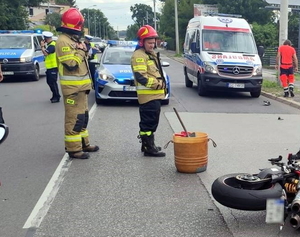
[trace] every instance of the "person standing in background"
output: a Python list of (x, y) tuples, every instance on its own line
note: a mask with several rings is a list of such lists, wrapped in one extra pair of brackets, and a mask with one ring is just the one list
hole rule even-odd
[(44, 37), (44, 40), (40, 42), (42, 49), (42, 51), (45, 57), (46, 74), (46, 78), (48, 86), (49, 86), (52, 93), (52, 98), (50, 99), (51, 103), (56, 103), (60, 101), (60, 97), (59, 90), (57, 82), (58, 72), (56, 55), (55, 50), (55, 41), (52, 40), (53, 35), (54, 34), (48, 31), (45, 31), (42, 33)]
[(138, 97), (140, 120), (139, 125), (140, 129), (138, 138), (140, 138), (142, 143), (141, 151), (144, 152), (144, 156), (163, 157), (167, 154), (161, 151), (161, 147), (156, 146), (154, 142), (154, 133), (158, 127), (161, 109), (161, 100), (165, 98), (166, 92), (166, 83), (161, 66), (159, 53), (156, 53), (154, 50), (158, 36), (157, 32), (150, 25), (145, 25), (140, 28), (137, 33), (138, 39), (138, 45), (131, 58), (131, 65), (135, 80), (136, 89)]
[(298, 60), (297, 58), (295, 49), (290, 45), (292, 45), (290, 40), (285, 40), (283, 44), (278, 49), (277, 57), (276, 58), (276, 65), (275, 67), (277, 71), (279, 65), (280, 68), (280, 79), (284, 92), (284, 97), (289, 97), (289, 95), (294, 98), (294, 72), (298, 71)]

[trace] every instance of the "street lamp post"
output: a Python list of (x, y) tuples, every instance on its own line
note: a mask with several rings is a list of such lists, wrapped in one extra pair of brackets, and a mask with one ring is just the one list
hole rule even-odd
[(90, 34), (90, 23), (89, 12), (89, 8), (92, 7), (96, 7), (96, 5), (93, 5), (87, 8), (88, 10), (88, 34)]
[(176, 54), (179, 54), (179, 36), (178, 21), (178, 13), (177, 4), (177, 0), (174, 0), (175, 12), (175, 30), (176, 46)]
[(156, 24), (156, 0), (153, 0), (154, 12), (154, 29), (157, 30), (156, 27), (157, 29)]

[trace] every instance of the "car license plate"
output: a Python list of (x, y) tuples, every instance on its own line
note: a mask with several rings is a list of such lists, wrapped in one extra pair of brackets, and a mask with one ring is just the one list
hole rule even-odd
[(136, 91), (136, 87), (134, 86), (123, 86), (123, 91)]
[(241, 83), (229, 83), (228, 86), (230, 88), (245, 88), (245, 84)]
[(275, 223), (282, 224), (284, 221), (284, 200), (282, 199), (269, 199), (267, 200), (266, 211), (266, 223)]
[(2, 71), (2, 74), (5, 75), (14, 75), (14, 72), (6, 71)]

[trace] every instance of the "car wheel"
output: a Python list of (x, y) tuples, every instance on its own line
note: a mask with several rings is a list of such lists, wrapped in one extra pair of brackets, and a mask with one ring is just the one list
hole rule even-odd
[(32, 78), (33, 81), (38, 81), (40, 78), (39, 72), (39, 68), (38, 65), (35, 65), (34, 68), (34, 74)]
[(259, 89), (259, 90), (251, 92), (250, 93), (251, 97), (256, 98), (258, 98), (259, 97), (261, 93), (261, 89)]
[(189, 78), (187, 74), (186, 69), (184, 74), (185, 76), (185, 83), (186, 87), (190, 88), (193, 87), (193, 83)]
[(198, 77), (198, 81), (197, 90), (199, 96), (206, 96), (207, 94), (207, 92), (203, 85), (201, 78)]

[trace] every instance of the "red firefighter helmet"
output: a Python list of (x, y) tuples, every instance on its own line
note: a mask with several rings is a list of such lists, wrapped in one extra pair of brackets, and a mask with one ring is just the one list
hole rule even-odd
[(84, 23), (84, 19), (82, 15), (78, 9), (74, 8), (70, 8), (70, 9), (63, 13), (62, 18), (62, 23), (61, 27), (62, 27), (73, 30), (80, 31), (81, 31)]
[(137, 35), (139, 41), (139, 45), (142, 46), (143, 46), (144, 40), (147, 39), (158, 38), (158, 34), (157, 33), (153, 27), (149, 25), (145, 25), (143, 26), (138, 30)]

